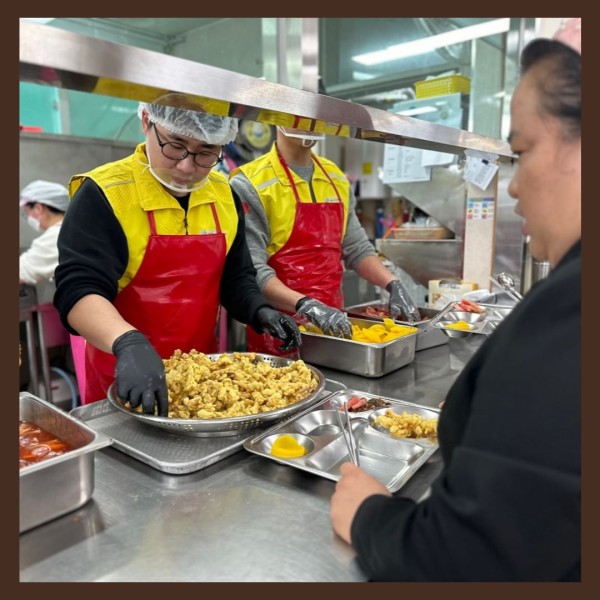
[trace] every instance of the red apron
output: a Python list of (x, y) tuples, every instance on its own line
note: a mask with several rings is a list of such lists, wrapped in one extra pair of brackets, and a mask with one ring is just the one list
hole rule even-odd
[[(133, 279), (116, 297), (114, 306), (125, 320), (144, 334), (163, 359), (170, 357), (177, 348), (188, 353), (192, 348), (205, 353), (216, 353), (217, 346), (215, 333), (219, 307), (219, 289), (226, 256), (226, 239), (221, 230), (215, 205), (211, 204), (217, 233), (202, 235), (157, 235), (153, 212), (148, 212), (150, 234), (145, 254), (139, 269)], [(81, 403), (85, 404), (106, 398), (108, 386), (114, 382), (116, 358), (113, 354), (103, 352), (88, 343), (86, 347), (86, 390)]]
[[(277, 277), (289, 288), (336, 308), (343, 308), (343, 296), (341, 286), (343, 275), (341, 244), (344, 218), (343, 204), (337, 188), (316, 157), (312, 156), (313, 160), (325, 174), (340, 201), (336, 203), (305, 203), (301, 201), (292, 176), (284, 159), (277, 155), (291, 185), (296, 201), (296, 216), (291, 234), (285, 245), (268, 259), (268, 264), (274, 269)], [(266, 334), (257, 334), (248, 326), (247, 331), (247, 351), (296, 358), (298, 354), (297, 348), (287, 353), (280, 352), (281, 341)]]

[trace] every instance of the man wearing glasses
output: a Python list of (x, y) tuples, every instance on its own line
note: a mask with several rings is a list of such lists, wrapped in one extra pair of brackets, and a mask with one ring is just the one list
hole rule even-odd
[(108, 386), (116, 380), (116, 393), (135, 408), (141, 404), (145, 413), (167, 416), (168, 404), (163, 361), (177, 351), (217, 352), (215, 330), (221, 303), (236, 320), (281, 339), (283, 348), (289, 349), (300, 344), (300, 334), (292, 318), (273, 309), (259, 290), (246, 240), (242, 205), (229, 186), (225, 176), (211, 169), (221, 161), (222, 147), (236, 137), (238, 120), (159, 104), (140, 103), (138, 112), (146, 139), (130, 156), (73, 177), (68, 187), (72, 200), (58, 240), (59, 262), (55, 275), (57, 287), (54, 302), (68, 331), (86, 338), (86, 390), (80, 390), (83, 404), (106, 398)]

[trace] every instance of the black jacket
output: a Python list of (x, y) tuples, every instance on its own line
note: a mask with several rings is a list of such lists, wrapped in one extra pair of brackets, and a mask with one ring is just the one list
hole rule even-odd
[(580, 580), (581, 536), (580, 528), (581, 402), (580, 371), (581, 245), (579, 241), (545, 280), (536, 284), (470, 360), (450, 390), (439, 419), (439, 443), (445, 467), (433, 485), (429, 498), (418, 504), (401, 497), (371, 496), (360, 506), (350, 532), (360, 565), (373, 581), (543, 581)]
[[(63, 222), (58, 240), (59, 264), (55, 272), (56, 290), (53, 302), (60, 314), (63, 324), (71, 333), (75, 333), (67, 321), (67, 316), (74, 304), (87, 294), (97, 294), (112, 302), (116, 297), (118, 290), (118, 282), (124, 272), (128, 262), (128, 248), (124, 232), (103, 192), (92, 179), (86, 179), (73, 197)], [(238, 231), (226, 259), (220, 286), (220, 301), (231, 317), (241, 322), (255, 326), (256, 313), (261, 306), (270, 306), (258, 288), (255, 277), (256, 273), (246, 242), (243, 209), (238, 197), (233, 193), (239, 219)], [(176, 198), (186, 210), (188, 197)]]

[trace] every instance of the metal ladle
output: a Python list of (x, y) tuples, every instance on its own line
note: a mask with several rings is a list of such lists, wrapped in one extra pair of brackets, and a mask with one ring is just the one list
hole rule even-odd
[(490, 276), (490, 280), (497, 285), (502, 289), (507, 292), (510, 297), (517, 302), (521, 301), (523, 297), (515, 288), (515, 283), (513, 278), (510, 274), (502, 272), (497, 275), (497, 280)]

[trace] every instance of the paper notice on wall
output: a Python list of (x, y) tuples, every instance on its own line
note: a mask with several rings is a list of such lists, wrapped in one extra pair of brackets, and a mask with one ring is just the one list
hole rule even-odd
[(467, 203), (466, 216), (467, 220), (486, 220), (494, 218), (495, 206), (495, 202), (493, 197), (488, 198), (468, 198)]
[(429, 181), (431, 178), (431, 171), (429, 167), (422, 167), (422, 150), (418, 149), (386, 145), (384, 151), (383, 184), (422, 181)]
[(463, 176), (464, 180), (478, 187), (483, 190), (487, 189), (498, 170), (498, 165), (493, 163), (486, 159), (469, 156), (467, 157)]

